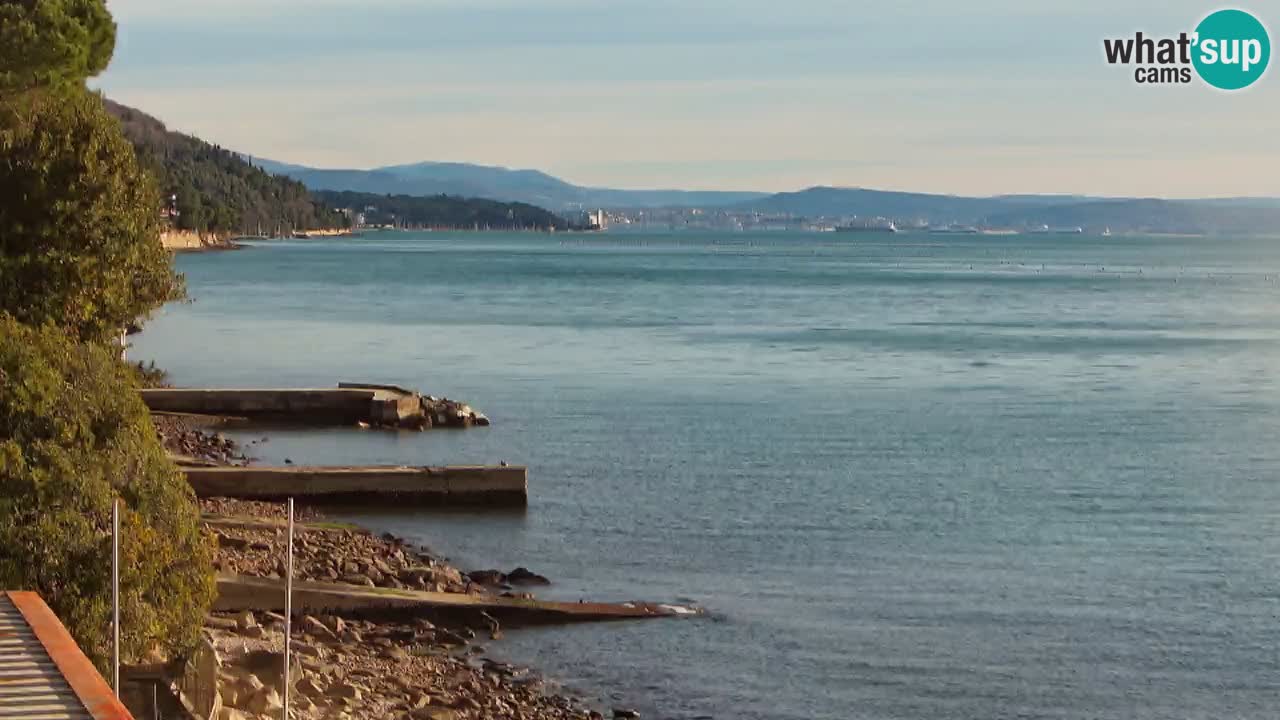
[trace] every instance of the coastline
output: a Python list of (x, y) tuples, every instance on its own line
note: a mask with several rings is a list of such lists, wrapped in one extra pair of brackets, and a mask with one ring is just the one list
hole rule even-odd
[[(485, 640), (500, 640), (504, 628), (488, 613), (385, 612), (370, 609), (314, 617), (295, 612), (292, 647), (297, 659), (292, 706), (301, 718), (344, 720), (368, 717), (405, 717), (414, 720), (467, 720), (492, 717), (516, 717), (528, 720), (602, 720), (610, 711), (615, 718), (639, 718), (634, 710), (606, 707), (601, 700), (568, 693), (530, 668), (514, 666), (486, 656)], [(315, 507), (301, 505), (295, 528), (295, 579), (360, 590), (414, 590), (488, 598), (535, 599), (529, 589), (552, 582), (526, 569), (464, 571), (437, 554), (388, 534), (378, 535), (358, 525), (331, 522)], [(206, 619), (203, 635), (217, 671), (196, 696), (212, 697), (221, 709), (205, 707), (213, 718), (244, 720), (278, 714), (283, 682), (278, 668), (283, 661), (283, 615), (246, 609), (235, 612), (212, 612)], [(224, 498), (200, 499), (203, 526), (218, 545), (213, 568), (219, 577), (278, 579), (284, 574), (284, 505)], [(248, 449), (223, 436), (171, 417), (155, 422), (165, 447), (178, 460), (219, 465), (249, 465)], [(197, 669), (199, 651), (185, 668), (184, 677)]]
[(200, 233), (195, 231), (177, 230), (166, 230), (161, 233), (160, 239), (163, 247), (175, 253), (208, 252), (241, 249), (243, 246), (232, 241), (229, 236), (215, 233)]

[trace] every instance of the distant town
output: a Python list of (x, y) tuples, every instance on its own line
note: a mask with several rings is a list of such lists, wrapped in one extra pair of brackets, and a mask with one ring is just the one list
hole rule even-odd
[[(1005, 235), (1026, 233), (1037, 234), (1084, 234), (1085, 228), (1078, 225), (1057, 227), (1040, 224), (1013, 226), (994, 226), (923, 217), (897, 220), (881, 216), (806, 217), (790, 213), (773, 213), (721, 208), (710, 209), (677, 207), (612, 210), (601, 209), (566, 213), (567, 224), (600, 231), (653, 230), (773, 231), (790, 231), (889, 234), (901, 232), (944, 234), (982, 234)], [(1098, 232), (1110, 235), (1110, 228), (1102, 228)]]

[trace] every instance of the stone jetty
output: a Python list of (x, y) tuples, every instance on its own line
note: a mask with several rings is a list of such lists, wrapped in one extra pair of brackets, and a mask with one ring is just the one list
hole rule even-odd
[(336, 388), (200, 389), (182, 388), (141, 389), (142, 399), (153, 413), (233, 417), (254, 421), (301, 425), (339, 425), (398, 428), (423, 430), (435, 427), (461, 428), (489, 425), (489, 418), (469, 406), (446, 398), (438, 398), (395, 386), (340, 382)]

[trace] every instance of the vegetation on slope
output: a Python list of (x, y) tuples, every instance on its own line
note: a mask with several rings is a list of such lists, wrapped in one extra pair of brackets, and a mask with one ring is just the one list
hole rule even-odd
[(103, 107), (101, 98), (80, 87), (34, 90), (0, 102), (0, 310), (30, 325), (53, 324), (80, 340), (101, 342), (117, 337), (122, 327), (181, 294), (181, 285), (159, 240), (158, 195), (150, 178), (138, 165), (131, 147)]
[(238, 154), (191, 136), (171, 131), (160, 121), (138, 110), (108, 101), (108, 108), (120, 121), (125, 135), (133, 144), (140, 162), (155, 176), (164, 195), (166, 205), (177, 211), (171, 222), (179, 229), (234, 234), (273, 234), (307, 230), (341, 228), (348, 224), (345, 217), (317, 201), (301, 182), (271, 174), (253, 165)]
[(416, 228), (516, 230), (545, 230), (553, 228), (564, 229), (567, 224), (565, 220), (542, 208), (523, 203), (509, 203), (477, 198), (466, 199), (441, 195), (422, 197), (403, 195), (380, 195), (368, 193), (323, 191), (314, 193), (328, 204), (364, 215), (366, 224)]

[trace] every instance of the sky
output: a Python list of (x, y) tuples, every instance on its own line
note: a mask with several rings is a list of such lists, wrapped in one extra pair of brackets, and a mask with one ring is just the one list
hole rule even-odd
[[(314, 167), (363, 168), (431, 160), (539, 169), (578, 184), (603, 187), (782, 191), (825, 185), (964, 194), (1045, 193), (1166, 197), (1280, 196), (1280, 69), (1274, 68), (1246, 92), (1224, 93), (1199, 85), (1141, 86), (1128, 69), (1104, 63), (1102, 39), (1187, 32), (1218, 5), (1192, 1), (896, 0), (360, 0), (107, 0), (119, 26), (115, 59), (93, 84), (112, 98), (155, 115), (174, 128), (247, 154)], [(1280, 24), (1280, 3), (1241, 4), (1271, 26), (1273, 42)]]

